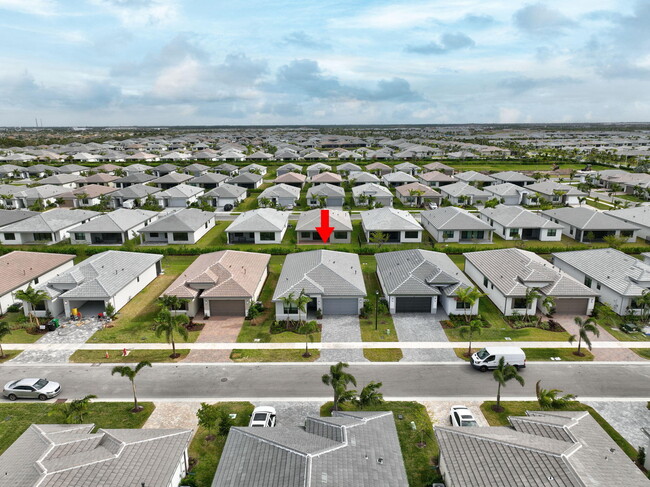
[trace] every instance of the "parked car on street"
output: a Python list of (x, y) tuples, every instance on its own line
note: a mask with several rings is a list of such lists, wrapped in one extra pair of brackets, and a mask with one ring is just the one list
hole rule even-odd
[(3, 391), (3, 396), (12, 401), (19, 399), (38, 399), (42, 401), (55, 397), (61, 392), (61, 387), (59, 383), (45, 379), (33, 378), (26, 378), (10, 382), (5, 385)]
[(276, 412), (275, 408), (268, 406), (260, 406), (255, 408), (253, 412), (249, 423), (249, 427), (276, 427)]
[(479, 426), (476, 420), (470, 410), (466, 407), (462, 405), (456, 405), (451, 407), (450, 416), (451, 425), (454, 426), (462, 427)]

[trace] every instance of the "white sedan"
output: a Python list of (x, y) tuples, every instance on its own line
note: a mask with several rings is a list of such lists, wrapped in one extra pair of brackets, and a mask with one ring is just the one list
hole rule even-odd
[(268, 406), (260, 406), (255, 408), (253, 412), (249, 423), (249, 427), (275, 427), (276, 423), (276, 412), (275, 408)]
[(476, 420), (471, 412), (467, 407), (461, 405), (452, 406), (450, 413), (450, 419), (452, 426), (459, 426), (464, 427), (475, 426), (479, 426)]

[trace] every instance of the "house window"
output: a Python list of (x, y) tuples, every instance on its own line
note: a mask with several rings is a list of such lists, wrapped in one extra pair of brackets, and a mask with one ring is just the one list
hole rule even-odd
[(484, 231), (462, 231), (461, 234), (461, 239), (464, 240), (479, 239), (483, 239), (484, 237)]
[(601, 289), (601, 287), (600, 283), (596, 283), (596, 289), (599, 290)]
[(484, 287), (488, 288), (489, 281), (487, 277), (484, 277), (483, 282)]
[(298, 309), (296, 305), (294, 304), (288, 304), (290, 305), (284, 304), (283, 306), (283, 310), (284, 314), (296, 314), (298, 313)]
[(85, 240), (85, 234), (83, 233), (74, 233), (74, 239), (78, 241), (83, 240)]
[(159, 236), (160, 235), (156, 232), (152, 232), (149, 234), (151, 238), (158, 238)]
[(33, 236), (35, 241), (51, 241), (52, 237), (50, 233), (34, 233)]
[(5, 233), (4, 235), (4, 239), (7, 240), (15, 240), (16, 238), (14, 233)]
[(334, 238), (337, 239), (346, 239), (347, 237), (347, 232), (339, 231), (335, 231), (334, 234)]
[(310, 239), (312, 235), (312, 233), (310, 232), (301, 232), (301, 238), (308, 239)]
[(405, 231), (404, 234), (404, 238), (411, 239), (415, 239), (419, 237), (419, 232), (417, 231)]
[(459, 301), (458, 298), (455, 298), (456, 309), (468, 309), (470, 308), (470, 304), (466, 302)]
[(89, 200), (87, 199), (82, 199), (82, 204), (87, 205), (89, 204)]
[(550, 237), (555, 237), (557, 234), (557, 229), (547, 229), (547, 236)]
[(186, 232), (174, 232), (172, 236), (174, 241), (187, 241), (189, 240), (188, 233)]
[(208, 228), (208, 224), (206, 221), (205, 226), (206, 230)]
[(572, 227), (570, 227), (570, 235), (573, 235), (574, 233), (574, 228)]
[(454, 238), (455, 233), (453, 230), (449, 230), (447, 231), (443, 231), (442, 237), (444, 238), (442, 239), (450, 239)]
[(514, 303), (512, 305), (513, 309), (527, 309), (527, 307), (526, 298), (514, 298), (512, 302)]
[(592, 284), (592, 279), (590, 277), (586, 276), (585, 275), (584, 281), (584, 285), (591, 288)]
[(34, 283), (32, 284), (37, 285), (39, 282), (39, 278), (35, 278), (34, 281)]
[(136, 279), (138, 283), (140, 282), (140, 278), (139, 275)]
[(511, 237), (515, 237), (519, 236), (519, 229), (515, 228), (511, 228), (510, 230), (509, 228), (509, 236)]
[(633, 236), (633, 231), (621, 231), (620, 234), (621, 237), (630, 238), (634, 237)]
[(260, 241), (274, 241), (275, 239), (275, 232), (260, 232)]

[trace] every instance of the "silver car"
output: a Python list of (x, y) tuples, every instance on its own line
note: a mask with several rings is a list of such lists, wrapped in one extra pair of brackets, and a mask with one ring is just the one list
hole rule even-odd
[(31, 399), (38, 399), (42, 401), (55, 397), (61, 392), (60, 384), (46, 379), (30, 378), (26, 378), (7, 383), (4, 387), (3, 392), (3, 396), (14, 402), (17, 398)]

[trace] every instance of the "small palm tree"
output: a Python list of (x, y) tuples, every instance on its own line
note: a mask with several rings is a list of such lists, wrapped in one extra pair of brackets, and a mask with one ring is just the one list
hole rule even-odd
[(528, 311), (532, 304), (541, 297), (538, 288), (526, 288), (525, 299), (526, 306), (525, 317), (526, 321), (529, 321), (529, 315)]
[(357, 385), (355, 377), (343, 370), (350, 366), (346, 363), (340, 362), (335, 365), (330, 366), (330, 373), (322, 375), (322, 381), (324, 384), (332, 387), (334, 394), (334, 411), (338, 411), (338, 405), (346, 400), (350, 399), (350, 393), (353, 391), (348, 391), (347, 387), (350, 383), (355, 386)]
[(457, 301), (468, 305), (468, 311), (465, 315), (466, 320), (469, 325), (471, 318), (471, 310), (478, 299), (484, 296), (477, 287), (462, 287), (456, 290), (456, 299)]
[(0, 358), (4, 358), (5, 356), (1, 343), (5, 336), (6, 336), (12, 333), (10, 326), (8, 322), (3, 321), (1, 322), (0, 323)]
[(381, 382), (375, 382), (371, 381), (362, 389), (358, 397), (355, 402), (362, 410), (366, 407), (380, 404), (384, 401), (382, 393), (377, 391), (381, 388), (382, 384)]
[(559, 396), (557, 395), (563, 391), (556, 389), (552, 389), (548, 390), (541, 388), (541, 379), (536, 384), (536, 394), (539, 405), (544, 409), (550, 409), (548, 408), (558, 409), (563, 408), (570, 402), (575, 400), (577, 396), (572, 394), (567, 394), (563, 396)]
[[(296, 303), (295, 296), (293, 292), (291, 292), (284, 296), (279, 299), (282, 301), (283, 305), (284, 308), (289, 310), (290, 312), (293, 307), (294, 307)], [(290, 314), (291, 313), (287, 313), (287, 317), (286, 320), (288, 326), (291, 323)]]
[(581, 344), (583, 340), (591, 351), (592, 345), (588, 333), (591, 333), (598, 337), (599, 335), (599, 330), (596, 323), (593, 318), (581, 319), (583, 318), (576, 316), (573, 321), (578, 325), (578, 335), (571, 335), (568, 342), (573, 343), (577, 338), (578, 342), (578, 350), (574, 353), (578, 356), (584, 356), (581, 352)]
[(168, 308), (162, 308), (155, 319), (156, 326), (155, 331), (156, 336), (158, 337), (164, 334), (167, 342), (172, 345), (172, 358), (175, 358), (179, 356), (175, 350), (175, 334), (179, 335), (186, 341), (188, 340), (189, 334), (185, 326), (189, 321), (188, 317), (185, 314), (173, 315)]
[(301, 313), (306, 313), (306, 308), (307, 304), (311, 302), (311, 298), (306, 294), (303, 288), (295, 301), (295, 304), (298, 310), (298, 320), (299, 326), (302, 322), (302, 317)]
[(16, 292), (15, 297), (19, 300), (30, 305), (30, 311), (29, 313), (30, 323), (34, 323), (34, 319), (37, 327), (40, 325), (38, 318), (34, 312), (35, 308), (43, 302), (48, 299), (50, 299), (50, 295), (46, 291), (34, 289), (31, 285), (25, 290), (20, 290)]
[(500, 412), (504, 409), (500, 406), (501, 392), (501, 386), (505, 387), (507, 382), (514, 379), (523, 387), (525, 384), (524, 379), (520, 376), (516, 367), (505, 362), (505, 358), (501, 356), (497, 367), (493, 372), (494, 380), (498, 382), (497, 398), (496, 405), (492, 408), (496, 412)]
[(132, 387), (134, 402), (134, 407), (131, 412), (140, 412), (143, 408), (138, 405), (136, 390), (135, 379), (138, 373), (142, 368), (147, 367), (152, 367), (151, 362), (147, 361), (141, 361), (133, 368), (126, 366), (115, 366), (112, 370), (111, 375), (119, 374), (123, 377), (126, 377), (130, 380)]
[(314, 321), (304, 323), (299, 329), (299, 333), (305, 334), (305, 352), (302, 356), (305, 358), (311, 357), (311, 353), (309, 351), (308, 345), (310, 341), (313, 342), (313, 334), (318, 331), (318, 324)]
[(62, 417), (65, 424), (78, 424), (83, 422), (83, 416), (87, 413), (91, 400), (98, 397), (95, 395), (88, 395), (83, 398), (74, 400), (69, 403), (60, 404), (60, 408), (54, 409), (48, 414), (58, 415), (58, 416)]
[(172, 311), (183, 309), (188, 301), (188, 299), (179, 297), (174, 295), (163, 295), (158, 298), (158, 301), (161, 306), (167, 308)]
[(475, 334), (480, 336), (482, 329), (482, 324), (480, 320), (473, 320), (467, 325), (463, 326), (458, 329), (462, 337), (468, 336), (468, 340), (469, 342), (467, 356), (471, 356), (472, 350), (472, 339)]
[(555, 298), (552, 296), (545, 296), (542, 302), (542, 306), (543, 306), (548, 316), (552, 315), (555, 308)]

